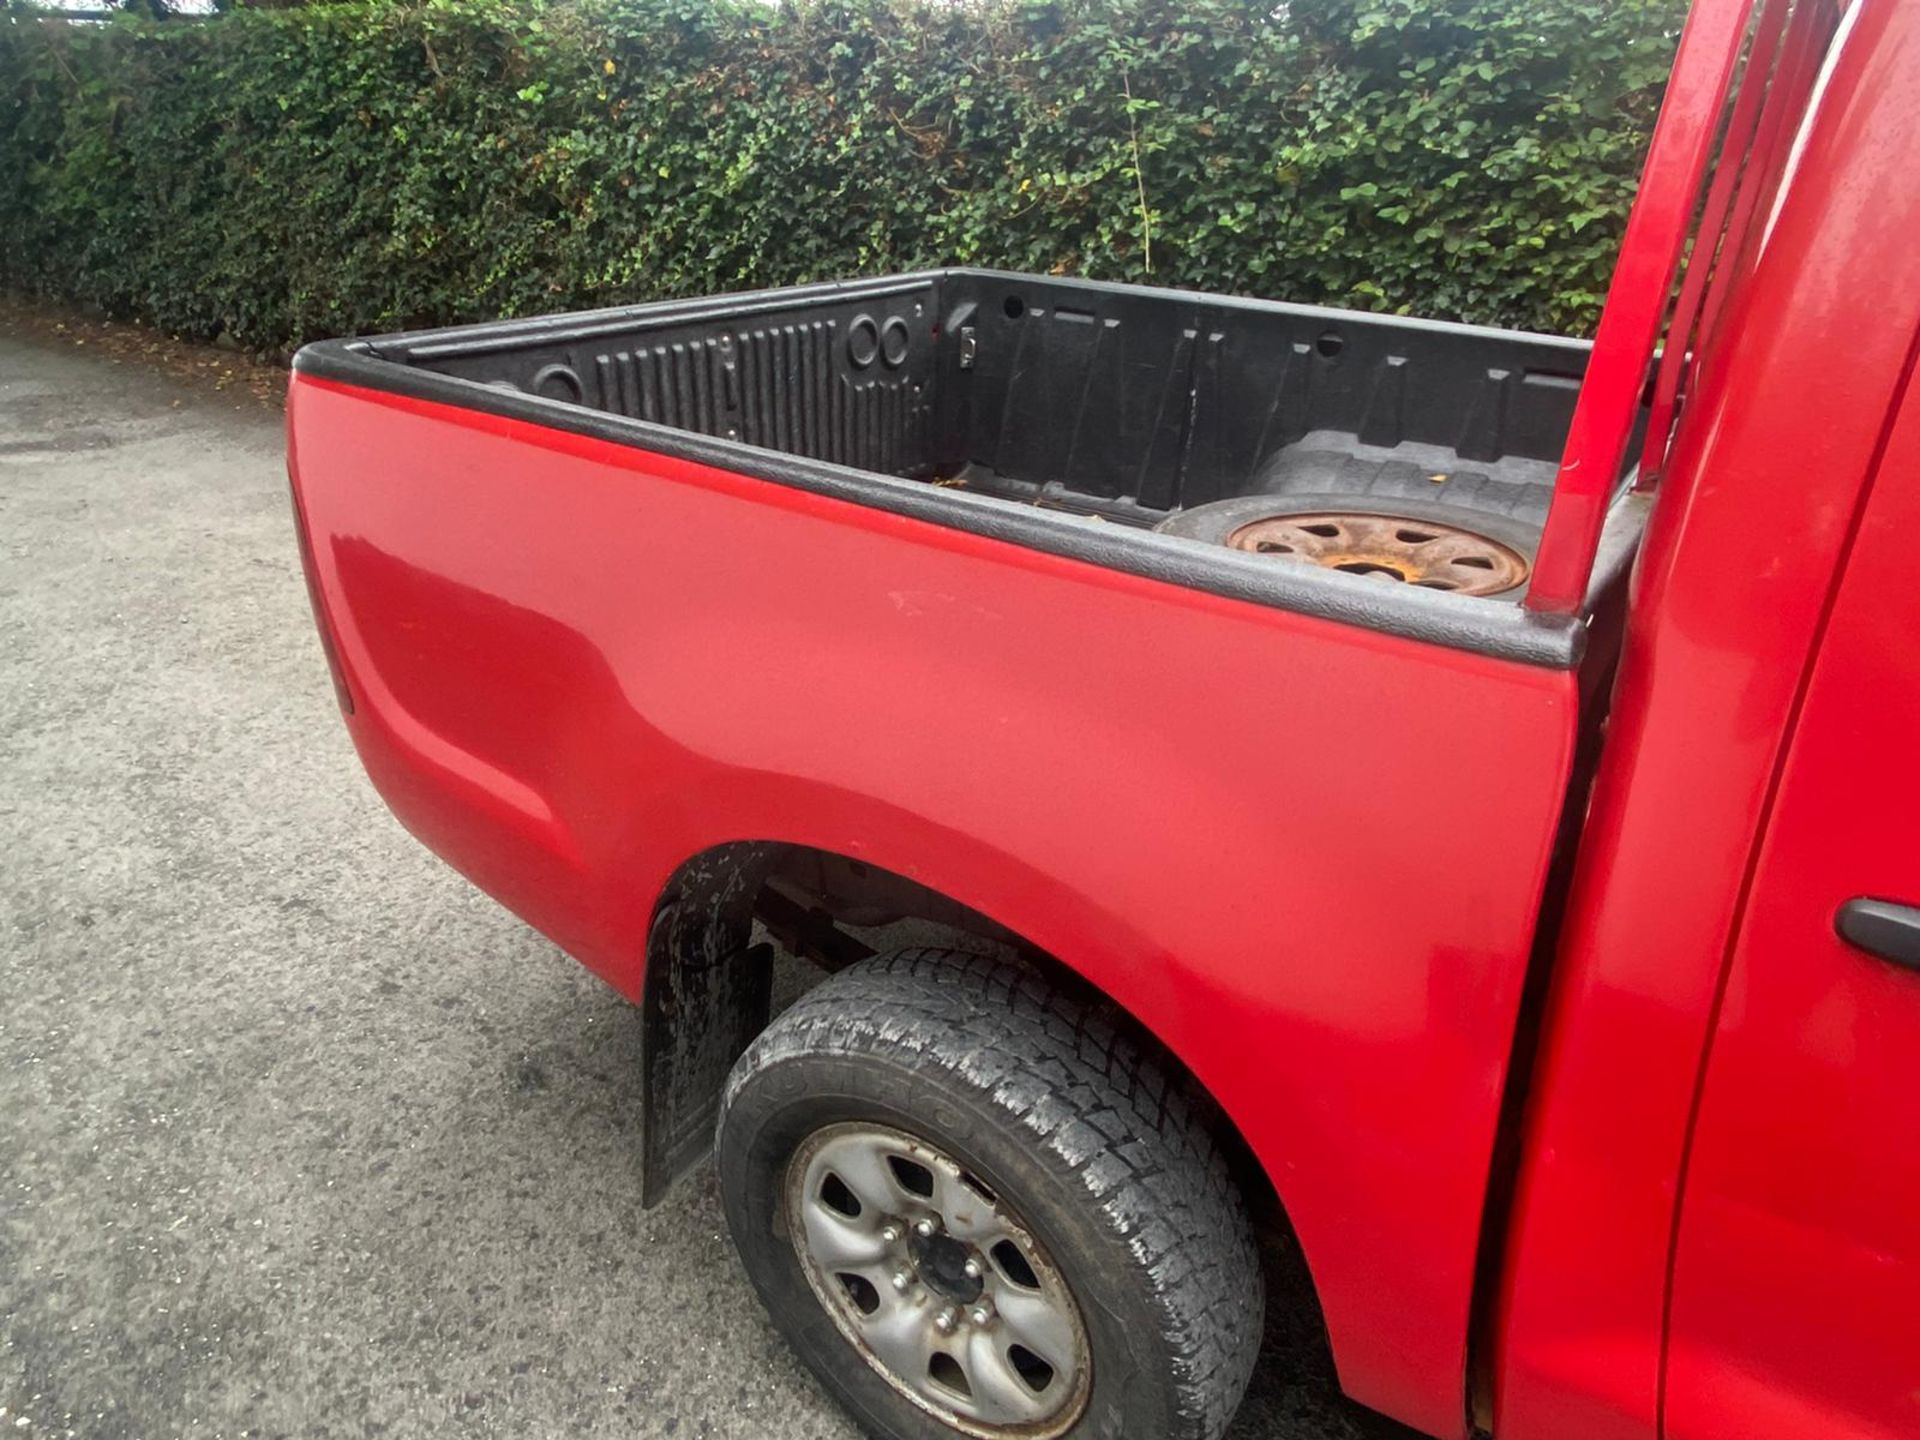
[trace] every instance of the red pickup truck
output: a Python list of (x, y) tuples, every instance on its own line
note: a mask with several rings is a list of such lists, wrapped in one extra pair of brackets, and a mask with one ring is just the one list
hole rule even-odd
[[(1218, 1437), (1249, 1378), (1262, 1326), (1261, 1232), (1296, 1240), (1344, 1389), (1432, 1436), (1540, 1440), (1883, 1440), (1920, 1434), (1920, 589), (1920, 391), (1920, 5), (1903, 0), (1701, 0), (1688, 23), (1599, 334), (1593, 343), (1356, 313), (965, 269), (311, 346), (298, 357), (288, 420), (297, 514), (318, 623), (358, 753), (392, 809), (424, 842), (643, 1007), (648, 1199), (712, 1150), (745, 1269), (798, 1353), (867, 1431), (894, 1437)], [(770, 1023), (770, 954), (755, 925), (831, 974)], [(889, 950), (886, 927), (907, 917), (941, 945)]]

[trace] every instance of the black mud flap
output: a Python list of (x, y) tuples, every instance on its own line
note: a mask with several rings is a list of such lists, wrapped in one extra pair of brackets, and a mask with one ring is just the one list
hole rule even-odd
[(722, 1086), (735, 1060), (769, 1020), (772, 967), (772, 947), (750, 945), (753, 903), (772, 861), (772, 848), (743, 842), (707, 852), (684, 865), (669, 883), (658, 904), (648, 938), (643, 1003), (644, 1206), (657, 1204), (679, 1178), (710, 1152)]

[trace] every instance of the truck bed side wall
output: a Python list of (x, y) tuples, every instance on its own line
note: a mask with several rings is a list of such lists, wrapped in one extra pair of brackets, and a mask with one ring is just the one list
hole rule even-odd
[(1271, 488), (1277, 459), (1296, 446), (1337, 465), (1328, 453), (1352, 452), (1342, 483), (1363, 489), (1366, 468), (1390, 457), (1423, 471), (1463, 471), (1453, 485), (1510, 491), (1512, 507), (1542, 512), (1590, 346), (1578, 340), (1194, 294), (966, 269), (470, 327), (373, 342), (381, 356), (441, 374), (698, 433), (886, 474), (955, 477), (974, 487), (1150, 523), (1174, 509)]
[(290, 402), (297, 495), (311, 534), (315, 579), (355, 709), (348, 721), (370, 774), (399, 817), (440, 854), (631, 996), (639, 991), (649, 915), (663, 881), (685, 858), (730, 840), (779, 840), (864, 859), (932, 886), (1020, 933), (1088, 976), (1155, 1031), (1219, 1098), (1274, 1180), (1315, 1276), (1343, 1382), (1357, 1398), (1441, 1436), (1464, 1430), (1464, 1358), (1475, 1245), (1512, 1028), (1576, 728), (1574, 676), (1209, 594), (601, 439), (298, 375)]
[(1136, 505), (1147, 517), (1269, 488), (1275, 460), (1313, 435), (1312, 450), (1339, 446), (1365, 461), (1397, 452), (1411, 465), (1446, 454), (1442, 469), (1474, 472), (1517, 489), (1550, 482), (1589, 353), (1586, 342), (1314, 308), (975, 271), (956, 271), (944, 282), (947, 344), (972, 330), (973, 365), (961, 372), (944, 356), (938, 382), (946, 455), (1016, 487), (1049, 487), (1061, 502), (1121, 502), (1114, 514)]
[(377, 342), (381, 355), (442, 374), (636, 419), (871, 471), (903, 475), (930, 473), (934, 442), (933, 384), (940, 309), (940, 276), (916, 276), (840, 289), (820, 287), (457, 329)]

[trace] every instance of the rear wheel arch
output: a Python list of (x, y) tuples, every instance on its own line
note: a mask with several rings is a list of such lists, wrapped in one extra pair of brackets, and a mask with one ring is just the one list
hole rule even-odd
[[(1196, 1076), (1191, 1066), (1088, 970), (1028, 939), (1013, 919), (984, 914), (933, 885), (865, 860), (801, 844), (759, 840), (723, 843), (693, 855), (676, 868), (656, 899), (649, 925), (642, 987), (645, 1135), (645, 1203), (656, 1204), (679, 1176), (706, 1156), (729, 1068), (771, 1019), (773, 951), (752, 941), (753, 921), (773, 891), (786, 922), (796, 923), (793, 901), (812, 899), (821, 905), (803, 918), (814, 925), (848, 904), (847, 886), (865, 883), (901, 918), (940, 924), (970, 948), (999, 948), (1020, 955), (1057, 986), (1094, 992), (1211, 1107), (1218, 1140), (1259, 1223), (1294, 1244), (1284, 1202), (1231, 1114)], [(844, 956), (843, 964), (863, 957), (864, 948)], [(811, 956), (832, 968), (831, 955)], [(808, 944), (828, 938), (809, 933)]]

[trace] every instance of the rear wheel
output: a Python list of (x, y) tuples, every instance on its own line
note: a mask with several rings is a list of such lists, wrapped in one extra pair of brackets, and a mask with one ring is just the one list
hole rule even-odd
[(967, 1435), (986, 1440), (1120, 1439), (1215, 1440), (1241, 1398), (1260, 1339), (1261, 1281), (1250, 1228), (1198, 1102), (1098, 999), (1063, 994), (1022, 963), (935, 949), (865, 960), (821, 984), (760, 1036), (732, 1072), (720, 1120), (717, 1161), (730, 1228), (752, 1281), (799, 1356), (869, 1433), (906, 1440)]

